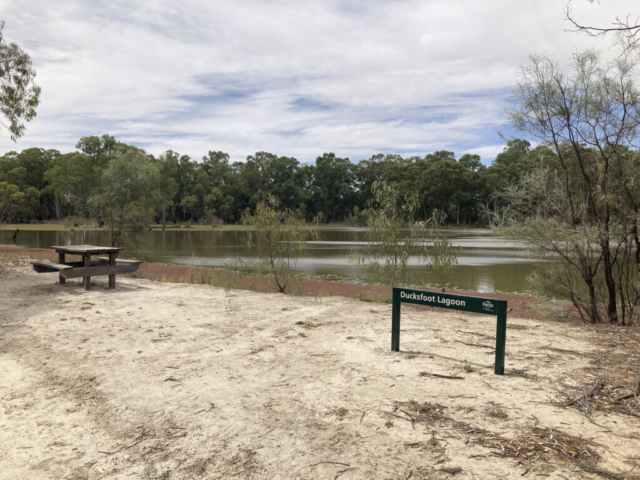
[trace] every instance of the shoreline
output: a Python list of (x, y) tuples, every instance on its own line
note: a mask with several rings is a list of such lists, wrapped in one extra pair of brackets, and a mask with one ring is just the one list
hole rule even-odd
[[(14, 231), (17, 229), (24, 231), (77, 231), (81, 230), (92, 231), (108, 231), (108, 227), (100, 227), (95, 224), (84, 224), (76, 226), (72, 223), (64, 223), (64, 221), (59, 221), (63, 223), (8, 223), (0, 224), (0, 231)], [(196, 224), (190, 225), (185, 222), (174, 224), (167, 224), (165, 231), (249, 231), (250, 229), (244, 225), (228, 224), (215, 226)], [(354, 225), (343, 223), (331, 223), (329, 224), (320, 224), (316, 225), (316, 230), (348, 229), (353, 228), (363, 229), (367, 227), (363, 225)], [(448, 225), (437, 227), (437, 231), (444, 231), (460, 229), (479, 229), (490, 230), (489, 226), (467, 225)], [(149, 226), (152, 231), (162, 231), (162, 224), (153, 224)], [(314, 222), (308, 222), (308, 225), (314, 225)]]
[[(257, 277), (219, 268), (176, 265), (153, 263), (143, 263), (133, 277), (151, 280), (162, 283), (181, 283), (217, 286), (230, 290), (246, 290), (264, 293), (276, 293), (267, 277)], [(561, 321), (581, 321), (573, 306), (567, 302), (542, 300), (530, 295), (515, 293), (477, 292), (427, 287), (425, 291), (442, 292), (492, 299), (508, 301), (509, 317), (528, 318)], [(300, 278), (291, 286), (288, 295), (308, 297), (318, 297), (339, 296), (374, 303), (391, 303), (391, 287), (384, 285), (370, 285), (306, 278)], [(57, 255), (50, 249), (37, 249), (0, 244), (0, 255), (25, 256), (35, 259), (56, 261)]]
[[(76, 226), (72, 223), (27, 223), (23, 224), (0, 224), (0, 231), (14, 231), (17, 229), (25, 231), (77, 231), (81, 230), (92, 231), (108, 231), (108, 227), (100, 227), (95, 224), (79, 224)], [(219, 230), (226, 231), (249, 231), (250, 229), (243, 225), (238, 225), (230, 224), (214, 226), (197, 224), (189, 225), (187, 222), (175, 224), (167, 224), (165, 231), (215, 231)], [(334, 224), (324, 224), (315, 226), (319, 230), (329, 230), (339, 228), (366, 228), (362, 226), (338, 223)], [(152, 224), (149, 228), (153, 231), (162, 231), (162, 224)], [(308, 223), (313, 226), (313, 221)]]

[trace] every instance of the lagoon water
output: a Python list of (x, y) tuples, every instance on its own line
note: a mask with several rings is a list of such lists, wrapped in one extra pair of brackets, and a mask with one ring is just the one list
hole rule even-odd
[[(460, 248), (457, 267), (450, 273), (431, 272), (424, 266), (412, 262), (411, 268), (423, 270), (427, 284), (469, 291), (490, 292), (525, 292), (529, 287), (526, 277), (534, 271), (536, 264), (518, 245), (496, 236), (488, 229), (446, 229), (441, 232)], [(186, 265), (224, 266), (239, 258), (248, 257), (252, 254), (247, 245), (247, 233), (242, 231), (170, 229), (164, 232), (158, 231), (149, 232), (146, 242), (146, 260), (151, 262)], [(334, 280), (365, 283), (367, 279), (365, 268), (349, 263), (350, 253), (363, 248), (365, 239), (365, 228), (337, 228), (320, 231), (321, 240), (309, 243), (307, 251), (301, 256), (296, 267), (306, 276)], [(75, 231), (20, 231), (17, 240), (17, 245), (34, 248), (48, 248), (54, 245), (87, 244), (109, 244), (108, 231), (77, 230)], [(0, 231), (0, 244), (12, 244), (10, 231)]]

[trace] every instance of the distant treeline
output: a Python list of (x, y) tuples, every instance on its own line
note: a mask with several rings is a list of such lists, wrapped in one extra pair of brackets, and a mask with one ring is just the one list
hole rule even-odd
[[(229, 154), (211, 150), (200, 162), (170, 150), (157, 157), (145, 154), (148, 161), (158, 172), (155, 221), (160, 222), (214, 222), (237, 223), (247, 208), (251, 210), (268, 193), (277, 197), (282, 205), (308, 221), (318, 216), (322, 222), (341, 222), (360, 223), (370, 198), (372, 184), (379, 180), (398, 183), (400, 189), (417, 191), (421, 202), (419, 217), (426, 219), (436, 214), (443, 224), (487, 224), (486, 207), (490, 207), (493, 193), (515, 183), (535, 165), (553, 159), (554, 155), (547, 147), (532, 148), (528, 141), (515, 139), (510, 141), (489, 168), (483, 165), (479, 156), (467, 154), (456, 160), (453, 152), (443, 150), (420, 157), (378, 154), (356, 163), (327, 152), (316, 159), (315, 164), (304, 164), (293, 158), (262, 152), (249, 156), (245, 162), (229, 162)], [(108, 135), (82, 137), (76, 146), (77, 151), (63, 154), (56, 150), (33, 148), (0, 156), (0, 222), (17, 222), (61, 220), (68, 216), (79, 216), (100, 220), (91, 200), (101, 185), (101, 174), (122, 152), (133, 149)], [(126, 178), (122, 187), (126, 189)]]

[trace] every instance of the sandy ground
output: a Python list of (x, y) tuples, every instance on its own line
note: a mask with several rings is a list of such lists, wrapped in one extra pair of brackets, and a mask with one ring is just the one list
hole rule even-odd
[[(607, 353), (594, 342), (593, 332), (579, 325), (518, 319), (508, 321), (506, 376), (493, 376), (495, 318), (403, 307), (401, 353), (390, 352), (391, 306), (338, 297), (309, 298), (219, 289), (207, 286), (156, 283), (137, 279), (119, 279), (117, 290), (109, 290), (100, 278), (91, 292), (85, 292), (77, 281), (59, 287), (53, 274), (36, 274), (26, 267), (0, 268), (0, 479), (230, 479), (371, 479), (522, 478), (602, 478), (554, 456), (528, 463), (502, 456), (494, 442), (479, 440), (478, 431), (493, 433), (497, 438), (514, 439), (530, 428), (550, 428), (594, 442), (599, 468), (619, 474), (608, 478), (630, 478), (640, 451), (640, 419), (611, 413), (594, 415), (591, 421), (577, 409), (559, 407), (559, 384), (580, 385), (588, 382), (583, 369), (594, 355)], [(449, 421), (415, 422), (404, 401), (430, 402), (446, 414)], [(459, 377), (455, 379), (424, 376), (421, 372)]]

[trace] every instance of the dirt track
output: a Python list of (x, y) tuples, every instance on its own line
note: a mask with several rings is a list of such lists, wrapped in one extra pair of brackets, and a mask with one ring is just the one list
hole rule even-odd
[[(498, 441), (482, 441), (482, 434), (509, 441), (533, 427), (550, 428), (594, 442), (593, 449), (600, 457), (597, 468), (619, 473), (631, 471), (640, 451), (640, 419), (613, 413), (594, 415), (591, 421), (577, 409), (557, 407), (560, 384), (588, 385), (584, 370), (604, 349), (594, 343), (594, 333), (582, 326), (511, 318), (507, 336), (507, 375), (493, 376), (494, 318), (403, 307), (402, 353), (389, 352), (391, 306), (337, 297), (309, 298), (240, 291), (227, 292), (212, 287), (123, 279), (115, 291), (107, 290), (103, 279), (88, 293), (76, 282), (55, 286), (55, 275), (37, 275), (26, 267), (0, 268), (0, 479), (181, 479), (185, 478), (322, 479), (519, 478), (527, 470), (530, 477), (543, 472), (550, 478), (600, 478), (581, 469), (575, 462), (548, 454), (532, 462), (504, 456)], [(441, 418), (421, 422), (404, 403), (411, 400), (443, 407)], [(421, 372), (459, 377), (455, 379), (424, 376)]]

